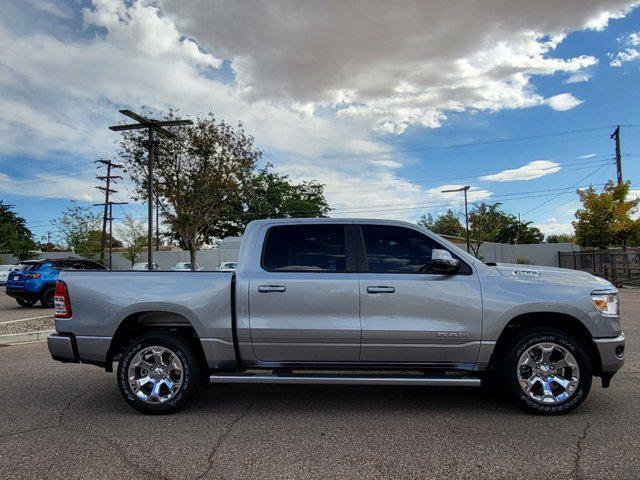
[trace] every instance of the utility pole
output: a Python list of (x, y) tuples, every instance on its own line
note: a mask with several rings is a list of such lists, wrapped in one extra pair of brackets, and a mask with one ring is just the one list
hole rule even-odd
[[(107, 170), (107, 176), (96, 176), (97, 179), (106, 182), (106, 186), (98, 186), (95, 188), (102, 190), (105, 194), (105, 200), (104, 204), (101, 241), (100, 262), (104, 264), (106, 236), (107, 218), (108, 213), (109, 197), (111, 193), (117, 193), (117, 190), (111, 189), (111, 180), (120, 179), (123, 177), (112, 175), (112, 169), (121, 169), (123, 165), (115, 164), (110, 160), (105, 160), (101, 159), (93, 163), (99, 163), (106, 166)], [(111, 243), (111, 236), (110, 238), (110, 245)]]
[(156, 206), (155, 204), (156, 210), (156, 251), (159, 251), (159, 200), (156, 195)]
[(124, 131), (142, 129), (148, 129), (148, 170), (147, 177), (148, 189), (147, 193), (148, 197), (148, 228), (147, 267), (149, 271), (153, 271), (153, 197), (153, 183), (154, 151), (155, 146), (154, 137), (156, 131), (169, 138), (174, 138), (176, 135), (163, 127), (172, 126), (193, 125), (192, 120), (176, 120), (162, 121), (150, 119), (129, 110), (119, 110), (120, 113), (138, 122), (133, 124), (110, 126), (109, 129), (113, 131)]
[[(620, 127), (618, 124), (615, 130), (611, 135), (609, 139), (614, 139), (615, 141), (616, 166), (617, 174), (617, 185), (619, 186), (623, 183), (622, 174), (622, 164), (620, 142)], [(628, 258), (626, 253), (627, 249), (627, 244), (626, 240), (622, 240), (623, 260), (623, 269), (628, 271)]]
[(471, 186), (465, 186), (457, 189), (447, 190), (441, 191), (441, 193), (445, 193), (458, 192), (463, 191), (464, 193), (465, 220), (466, 244), (468, 254), (470, 251), (469, 225), (468, 216), (468, 208), (467, 193)]
[(109, 260), (108, 264), (110, 269), (112, 269), (112, 257), (113, 239), (112, 224), (114, 219), (112, 211), (112, 205), (125, 205), (129, 202), (115, 202), (109, 201), (108, 203), (102, 204), (93, 204), (93, 206), (105, 206), (105, 208), (108, 208), (109, 232)]
[(620, 126), (618, 125), (614, 132), (611, 134), (610, 138), (615, 140), (616, 165), (617, 173), (617, 185), (621, 185), (623, 183), (622, 176), (622, 164), (620, 142)]

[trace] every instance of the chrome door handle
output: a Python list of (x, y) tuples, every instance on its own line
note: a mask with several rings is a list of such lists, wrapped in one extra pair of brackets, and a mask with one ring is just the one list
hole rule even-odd
[(258, 292), (263, 293), (272, 293), (279, 292), (281, 293), (286, 291), (286, 286), (278, 285), (259, 285), (258, 288)]
[(395, 287), (387, 286), (370, 286), (368, 287), (367, 288), (367, 293), (375, 294), (380, 293), (394, 293), (395, 291)]

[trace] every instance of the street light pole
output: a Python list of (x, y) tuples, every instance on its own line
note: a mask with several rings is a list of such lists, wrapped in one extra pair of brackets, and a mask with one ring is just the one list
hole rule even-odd
[(465, 186), (457, 189), (445, 190), (441, 191), (441, 193), (446, 193), (457, 192), (464, 191), (465, 222), (466, 244), (468, 254), (470, 251), (470, 241), (469, 232), (468, 209), (468, 204), (467, 193), (471, 186)]

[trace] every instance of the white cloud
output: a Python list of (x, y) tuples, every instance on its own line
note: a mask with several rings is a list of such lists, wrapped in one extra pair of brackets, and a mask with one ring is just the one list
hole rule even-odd
[(480, 177), (480, 180), (485, 181), (494, 181), (498, 182), (515, 181), (530, 180), (540, 178), (547, 175), (559, 172), (562, 169), (558, 163), (546, 160), (536, 160), (515, 169), (509, 169), (493, 174), (487, 175)]
[(578, 99), (569, 93), (561, 93), (563, 94), (556, 95), (547, 99), (546, 102), (553, 110), (560, 111), (566, 111), (574, 108), (584, 102)]
[[(39, 31), (29, 33), (27, 20), (21, 19), (19, 32), (8, 14), (0, 18), (0, 111), (0, 154), (38, 155), (45, 158), (50, 151), (91, 158), (112, 153), (117, 136), (105, 127), (122, 120), (117, 107), (164, 109), (173, 105), (190, 114), (206, 113), (209, 109), (232, 124), (241, 120), (278, 169), (295, 179), (312, 178), (327, 184), (327, 196), (334, 207), (421, 205), (441, 195), (397, 174), (411, 159), (388, 153), (387, 134), (400, 134), (412, 126), (435, 128), (444, 123), (451, 112), (497, 111), (542, 105), (546, 100), (532, 85), (531, 77), (559, 73), (578, 74), (598, 61), (589, 54), (566, 58), (553, 57), (556, 47), (568, 33), (585, 28), (602, 28), (609, 19), (623, 15), (634, 2), (627, 0), (580, 0), (528, 2), (497, 1), (479, 2), (448, 8), (422, 1), (407, 1), (400, 10), (388, 9), (386, 3), (301, 2), (220, 2), (213, 9), (208, 1), (165, 2), (94, 0), (91, 6), (82, 10), (85, 32), (61, 35)], [(491, 192), (480, 189), (468, 193), (487, 199)], [(32, 0), (42, 6), (61, 5), (56, 2)]]
[(609, 54), (610, 59), (610, 66), (615, 67), (621, 67), (625, 63), (633, 61), (640, 58), (640, 50), (637, 48), (633, 48), (640, 46), (640, 32), (633, 32), (629, 34), (618, 38), (618, 42), (622, 45), (626, 47), (614, 54), (612, 53)]
[(591, 154), (587, 154), (581, 155), (577, 158), (582, 159), (589, 159), (597, 156), (597, 154), (595, 153), (589, 153)]
[(20, 195), (24, 195), (41, 199), (55, 199), (78, 200), (86, 202), (96, 202), (103, 201), (104, 197), (95, 187), (96, 181), (93, 177), (89, 178), (84, 178), (76, 176), (62, 175), (48, 175), (43, 173), (39, 173), (31, 176), (27, 179), (18, 179), (0, 172), (0, 192), (7, 194)]
[(624, 50), (617, 52), (610, 62), (610, 66), (615, 67), (621, 67), (623, 63), (627, 63), (640, 58), (640, 50), (633, 48), (628, 48)]
[(545, 236), (557, 234), (573, 234), (574, 230), (572, 225), (570, 221), (564, 222), (560, 222), (555, 219), (549, 219), (549, 222), (545, 223), (537, 223), (533, 225), (538, 228), (539, 228), (541, 232), (545, 234)]
[(28, 4), (29, 3), (39, 10), (50, 14), (56, 17), (64, 19), (69, 19), (73, 17), (69, 9), (68, 5), (65, 5), (55, 0), (28, 0)]
[(578, 83), (587, 82), (591, 79), (591, 74), (587, 72), (579, 72), (574, 74), (567, 78), (564, 83), (567, 84), (573, 84)]
[(586, 28), (603, 29), (610, 19), (622, 17), (635, 2), (586, 0), (535, 2), (486, 1), (468, 2), (463, 7), (443, 8), (440, 4), (415, 0), (403, 2), (401, 11), (387, 8), (387, 2), (310, 2), (282, 1), (275, 4), (256, 1), (224, 3), (211, 10), (207, 1), (162, 0), (163, 7), (179, 29), (201, 42), (214, 46), (219, 55), (231, 59), (236, 69), (238, 82), (258, 97), (291, 100), (336, 109), (341, 117), (367, 119), (381, 132), (401, 135), (411, 124), (431, 128), (440, 126), (451, 112), (523, 108), (544, 103), (545, 99), (531, 87), (530, 78), (535, 75), (549, 75), (559, 72), (574, 74), (597, 63), (597, 58), (586, 55), (563, 59), (550, 56), (568, 32)]

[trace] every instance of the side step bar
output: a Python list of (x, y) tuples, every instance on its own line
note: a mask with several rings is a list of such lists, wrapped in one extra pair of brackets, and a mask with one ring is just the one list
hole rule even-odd
[(481, 379), (476, 377), (418, 376), (352, 376), (346, 375), (340, 376), (334, 375), (328, 376), (316, 375), (234, 375), (214, 374), (210, 376), (210, 383), (241, 383), (264, 384), (311, 384), (334, 385), (410, 385), (433, 386), (471, 386), (480, 387)]

